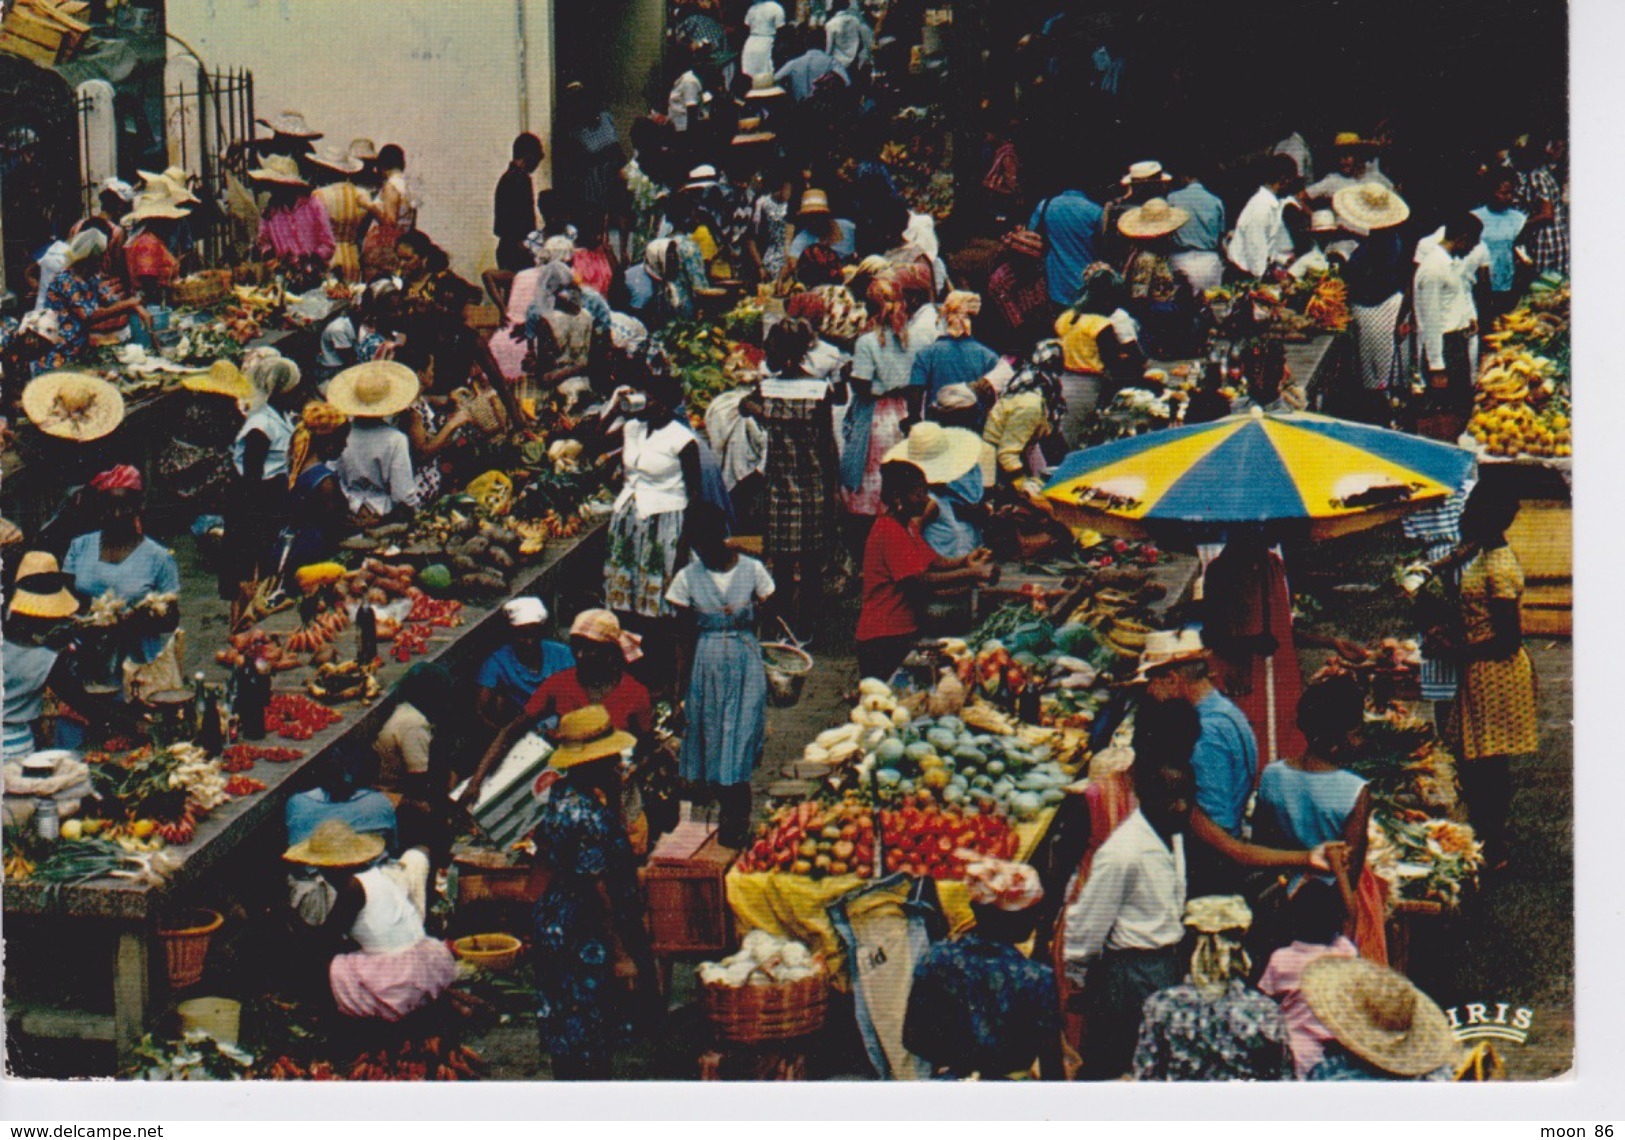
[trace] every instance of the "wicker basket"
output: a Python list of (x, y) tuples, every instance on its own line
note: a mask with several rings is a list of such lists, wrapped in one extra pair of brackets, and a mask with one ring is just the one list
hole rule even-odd
[(708, 982), (702, 988), (704, 1012), (721, 1039), (738, 1044), (750, 1044), (797, 1039), (820, 1031), (825, 1023), (828, 998), (828, 976), (819, 958), (818, 970), (812, 977), (786, 984), (748, 984), (739, 988)]
[(485, 387), (477, 388), (459, 388), (453, 392), (453, 401), (468, 415), (471, 425), (482, 434), (488, 437), (501, 436), (508, 428), (508, 416), (500, 398), (494, 390)]
[(204, 270), (175, 282), (171, 289), (172, 300), (178, 306), (193, 308), (206, 308), (224, 301), (231, 295), (232, 275), (228, 270)]
[(213, 910), (199, 909), (182, 914), (176, 926), (161, 926), (158, 931), (165, 953), (169, 981), (172, 987), (181, 988), (195, 984), (201, 980), (212, 935), (223, 925), (223, 916)]

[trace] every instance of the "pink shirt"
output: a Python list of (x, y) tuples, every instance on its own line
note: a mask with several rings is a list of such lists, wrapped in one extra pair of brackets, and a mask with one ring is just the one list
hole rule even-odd
[(1310, 963), (1323, 956), (1358, 957), (1357, 947), (1340, 934), (1329, 946), (1295, 941), (1273, 953), (1259, 983), (1260, 992), (1278, 1000), (1287, 1026), (1297, 1079), (1303, 1080), (1322, 1058), (1326, 1042), (1333, 1040), (1332, 1035), (1313, 1013), (1300, 988), (1303, 972)]
[(259, 251), (286, 260), (313, 258), (325, 263), (332, 258), (336, 245), (327, 213), (315, 197), (306, 195), (291, 208), (268, 211), (262, 218), (257, 244)]

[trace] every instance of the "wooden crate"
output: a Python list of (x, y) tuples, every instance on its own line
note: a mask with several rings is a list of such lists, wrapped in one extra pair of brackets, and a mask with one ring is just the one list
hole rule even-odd
[(640, 873), (646, 904), (646, 916), (653, 952), (658, 955), (724, 954), (735, 946), (734, 918), (726, 900), (725, 877), (738, 853), (718, 843), (714, 829), (706, 829), (705, 838), (697, 846), (681, 838), (674, 844), (672, 835), (664, 838)]

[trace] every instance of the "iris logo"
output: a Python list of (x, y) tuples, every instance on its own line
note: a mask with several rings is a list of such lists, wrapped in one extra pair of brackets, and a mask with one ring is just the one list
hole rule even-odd
[(1509, 1003), (1474, 1003), (1445, 1009), (1454, 1037), (1458, 1042), (1489, 1039), (1525, 1044), (1532, 1026), (1533, 1011), (1526, 1007), (1515, 1007)]

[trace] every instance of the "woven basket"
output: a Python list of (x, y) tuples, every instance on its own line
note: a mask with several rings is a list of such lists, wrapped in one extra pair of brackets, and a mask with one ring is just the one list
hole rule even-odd
[(704, 1012), (720, 1038), (731, 1043), (746, 1044), (791, 1040), (818, 1032), (825, 1024), (828, 998), (828, 976), (819, 958), (817, 972), (809, 978), (787, 984), (748, 984), (739, 988), (708, 982), (702, 988)]
[(482, 387), (478, 389), (460, 388), (453, 392), (453, 399), (460, 408), (466, 412), (473, 427), (487, 437), (499, 436), (508, 429), (508, 416), (500, 398), (494, 390)]
[(181, 988), (195, 984), (201, 980), (212, 935), (223, 925), (223, 916), (213, 910), (199, 909), (185, 913), (178, 921), (182, 925), (171, 927), (160, 927), (158, 933), (164, 949), (169, 980), (172, 987)]
[(175, 282), (170, 290), (175, 305), (193, 308), (207, 308), (227, 299), (231, 294), (232, 276), (228, 270), (204, 270)]

